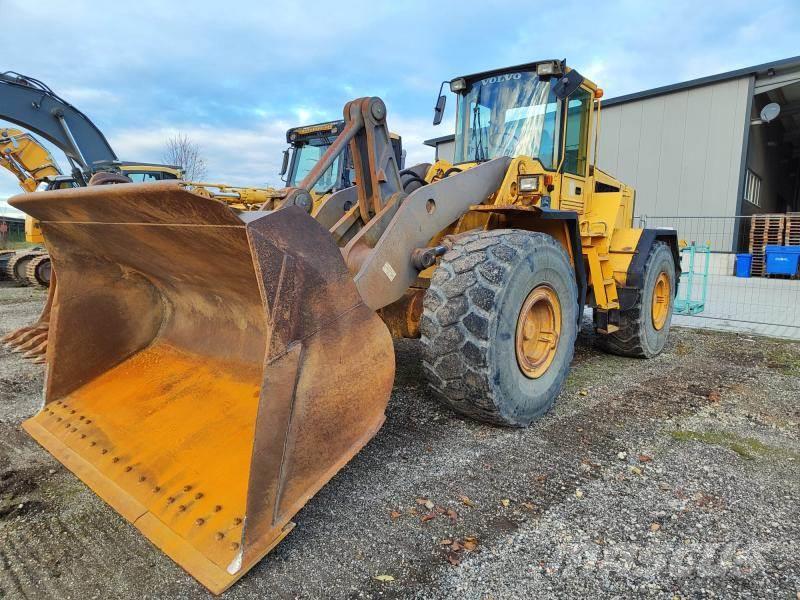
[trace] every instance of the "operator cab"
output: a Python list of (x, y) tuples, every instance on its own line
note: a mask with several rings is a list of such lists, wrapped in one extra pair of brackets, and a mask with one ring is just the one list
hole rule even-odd
[[(585, 176), (588, 156), (588, 129), (593, 100), (601, 94), (594, 84), (582, 77), (577, 71), (568, 69), (564, 61), (548, 60), (456, 78), (449, 82), (451, 91), (457, 95), (454, 163), (479, 163), (503, 156), (528, 156), (539, 160), (546, 171), (557, 170), (563, 157), (562, 171)], [(445, 97), (440, 95), (436, 108), (434, 124), (440, 122), (444, 111)]]
[[(284, 152), (284, 163), (280, 175), (287, 175), (286, 182), (288, 187), (297, 187), (300, 183), (316, 165), (344, 127), (344, 121), (333, 121), (314, 125), (293, 128), (287, 131), (287, 142), (291, 147)], [(343, 161), (341, 153), (333, 163), (323, 174), (311, 190), (323, 194), (350, 186), (347, 170), (342, 168)]]
[[(314, 125), (292, 128), (287, 131), (287, 142), (291, 145), (284, 153), (283, 165), (280, 174), (287, 175), (285, 180), (288, 187), (297, 187), (316, 165), (345, 126), (345, 122), (341, 120)], [(349, 147), (335, 158), (333, 163), (322, 175), (311, 191), (320, 195), (350, 187), (355, 183), (355, 172)], [(402, 138), (398, 135), (390, 132), (390, 139), (399, 169), (404, 169), (405, 154), (402, 148)]]

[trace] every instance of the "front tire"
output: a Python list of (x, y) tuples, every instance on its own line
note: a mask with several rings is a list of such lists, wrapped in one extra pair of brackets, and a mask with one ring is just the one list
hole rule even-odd
[(469, 233), (458, 236), (434, 273), (423, 303), (421, 338), (423, 345), (423, 366), (435, 395), (455, 411), (478, 420), (508, 426), (526, 426), (549, 410), (565, 381), (573, 355), (577, 329), (577, 287), (573, 268), (565, 249), (548, 234), (518, 230), (495, 230)]

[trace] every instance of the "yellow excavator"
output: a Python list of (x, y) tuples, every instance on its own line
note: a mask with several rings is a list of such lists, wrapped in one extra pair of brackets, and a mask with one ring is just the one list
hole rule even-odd
[[(633, 228), (634, 190), (594, 165), (602, 91), (561, 60), (546, 60), (451, 79), (448, 86), (456, 96), (455, 162), (430, 165), (412, 192), (406, 191), (390, 138), (385, 103), (372, 96), (345, 105), (343, 129), (303, 179), (262, 210), (239, 212), (178, 182), (83, 188), (17, 196), (11, 204), (40, 220), (59, 276), (42, 410), (22, 427), (161, 549), (215, 594), (229, 587), (287, 535), (300, 508), (379, 431), (393, 383), (395, 358), (390, 332), (420, 336), (424, 369), (433, 394), (458, 412), (491, 423), (523, 428), (548, 411), (567, 378), (585, 305), (593, 308), (596, 333), (603, 348), (630, 357), (653, 357), (662, 351), (669, 331), (679, 265), (675, 230)], [(315, 209), (311, 191), (346, 148), (352, 156), (354, 185), (332, 194)], [(446, 99), (440, 92), (434, 120), (440, 122)]]
[[(0, 166), (16, 177), (21, 188), (27, 192), (34, 192), (42, 183), (61, 176), (61, 172), (49, 151), (30, 134), (13, 128), (0, 128)], [(49, 258), (41, 246), (25, 252), (3, 251), (0, 260), (1, 274), (13, 279), (20, 283), (39, 285), (46, 287), (49, 283)], [(25, 222), (26, 241), (35, 244), (42, 244), (43, 240), (37, 223), (31, 217), (26, 217)]]

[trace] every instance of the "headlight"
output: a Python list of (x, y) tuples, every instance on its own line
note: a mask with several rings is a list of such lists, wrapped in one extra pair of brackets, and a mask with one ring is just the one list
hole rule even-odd
[(466, 82), (464, 78), (458, 78), (450, 81), (450, 88), (451, 92), (456, 93), (466, 89)]
[(546, 77), (555, 75), (559, 75), (561, 72), (561, 64), (557, 61), (549, 61), (547, 62), (543, 62), (536, 65), (537, 75), (541, 77)]
[(520, 176), (518, 179), (518, 189), (520, 193), (529, 193), (538, 191), (539, 185), (539, 175), (529, 175), (527, 176)]

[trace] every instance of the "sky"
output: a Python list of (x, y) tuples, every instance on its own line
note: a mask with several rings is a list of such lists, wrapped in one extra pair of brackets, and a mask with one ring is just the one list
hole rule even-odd
[[(0, 0), (0, 21), (16, 42), (3, 44), (0, 72), (11, 70), (38, 78), (94, 120), (122, 160), (161, 162), (168, 137), (181, 131), (196, 143), (208, 163), (208, 181), (257, 186), (280, 185), (279, 172), (288, 127), (340, 118), (346, 101), (369, 94), (382, 97), (388, 106), (388, 127), (402, 136), (408, 164), (433, 160), (433, 151), (422, 140), (452, 133), (455, 98), (450, 96), (444, 122), (436, 128), (430, 123), (440, 82), (465, 74), (549, 58), (562, 58), (604, 89), (607, 98), (800, 54), (800, 4), (795, 0), (774, 0), (770, 3), (697, 1), (515, 2), (341, 0), (337, 2), (205, 1), (116, 2)], [(15, 178), (0, 168), (0, 213), (8, 209), (2, 200), (19, 192)], [(66, 172), (66, 161), (56, 150), (54, 154)]]

